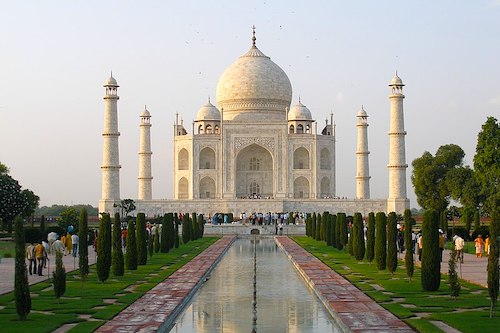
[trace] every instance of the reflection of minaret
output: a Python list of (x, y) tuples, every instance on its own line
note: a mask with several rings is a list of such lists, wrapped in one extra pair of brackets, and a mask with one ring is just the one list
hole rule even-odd
[(150, 136), (151, 124), (150, 119), (151, 117), (149, 112), (145, 107), (140, 117), (141, 120), (140, 125), (140, 140), (139, 163), (139, 173), (138, 180), (139, 184), (138, 197), (139, 200), (152, 200), (152, 178), (153, 180), (151, 169), (151, 157), (152, 153), (151, 148), (151, 140)]
[(358, 127), (357, 148), (356, 154), (357, 156), (357, 174), (356, 179), (357, 183), (356, 198), (359, 199), (370, 199), (370, 191), (369, 182), (370, 178), (369, 173), (369, 159), (368, 142), (367, 129), (368, 125), (367, 120), (368, 116), (366, 112), (362, 107), (357, 116), (358, 118), (357, 129)]
[(389, 85), (391, 88), (391, 95), (389, 96), (391, 104), (390, 129), (389, 131), (390, 147), (389, 162), (388, 166), (389, 172), (389, 193), (387, 205), (387, 211), (401, 213), (410, 206), (407, 198), (406, 183), (406, 171), (407, 167), (405, 153), (405, 140), (406, 132), (404, 128), (403, 100), (405, 97), (403, 94), (403, 82), (396, 74)]
[(120, 202), (120, 186), (119, 171), (121, 167), (119, 163), (119, 145), (118, 141), (120, 134), (118, 130), (117, 102), (119, 98), (117, 92), (118, 84), (111, 74), (110, 78), (104, 84), (106, 94), (104, 97), (105, 111), (104, 115), (103, 140), (103, 160), (101, 168), (102, 172), (102, 194), (99, 206), (99, 212), (114, 212), (113, 205)]

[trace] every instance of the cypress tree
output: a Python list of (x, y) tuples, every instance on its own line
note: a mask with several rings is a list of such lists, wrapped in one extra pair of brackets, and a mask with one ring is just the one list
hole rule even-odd
[(324, 218), (326, 222), (325, 229), (325, 241), (328, 246), (331, 246), (332, 242), (332, 230), (331, 232), (332, 222), (331, 216), (329, 213), (325, 212), (326, 216), (324, 214)]
[(169, 230), (167, 226), (167, 218), (168, 214), (165, 214), (162, 220), (161, 225), (161, 240), (160, 249), (161, 253), (168, 253), (170, 249), (169, 244), (168, 246), (169, 239), (168, 232)]
[(459, 282), (458, 275), (456, 270), (456, 266), (458, 254), (458, 253), (453, 246), (451, 251), (450, 252), (449, 265), (448, 276), (448, 280), (450, 288), (450, 295), (454, 298), (458, 297), (460, 292), (461, 287)]
[(154, 252), (154, 239), (155, 235), (152, 234), (151, 229), (147, 234), (147, 241), (148, 253), (150, 258), (153, 256)]
[(182, 240), (184, 244), (187, 244), (189, 242), (190, 238), (190, 228), (189, 223), (190, 225), (189, 219), (189, 215), (187, 214), (185, 214), (182, 219)]
[(479, 230), (480, 226), (480, 217), (479, 210), (477, 209), (475, 209), (473, 218), (474, 224), (474, 229), (475, 231)]
[(488, 285), (488, 291), (490, 298), (490, 319), (493, 315), (493, 312), (496, 306), (497, 301), (499, 293), (499, 269), (498, 271), (499, 263), (499, 242), (497, 241), (500, 236), (500, 213), (497, 206), (496, 211), (493, 211), (491, 215), (490, 230), (490, 238), (492, 241), (490, 247), (490, 254), (488, 258), (488, 264), (487, 269), (488, 273), (488, 277), (487, 281)]
[(439, 219), (440, 217), (439, 226), (440, 224), (439, 228), (442, 229), (444, 233), (446, 233), (448, 228), (447, 210), (445, 209), (443, 209), (443, 210), (439, 212)]
[(438, 291), (440, 284), (440, 259), (438, 225), (439, 223), (439, 216), (435, 210), (429, 209), (424, 213), (422, 227), (422, 234), (423, 240), (421, 274), (421, 283), (424, 291)]
[(168, 242), (168, 246), (169, 250), (173, 248), (174, 247), (175, 237), (174, 217), (173, 213), (169, 213), (167, 214), (167, 218)]
[(397, 240), (397, 217), (395, 212), (391, 212), (388, 216), (387, 223), (387, 267), (389, 272), (393, 273), (396, 271), (398, 263)]
[(200, 214), (201, 218), (201, 223), (200, 228), (201, 226), (201, 232), (200, 237), (201, 239), (204, 235), (204, 223), (205, 225), (204, 215), (202, 214)]
[(197, 217), (197, 233), (196, 235), (197, 239), (201, 238), (202, 236), (203, 217), (203, 214), (199, 214)]
[(40, 231), (42, 235), (44, 235), (46, 227), (45, 225), (46, 219), (45, 221), (45, 216), (43, 215), (41, 215), (40, 220)]
[(100, 226), (99, 230), (97, 246), (98, 250), (98, 255), (96, 265), (98, 279), (102, 282), (106, 281), (109, 277), (110, 270), (111, 266), (111, 222), (109, 214), (102, 214), (100, 221)]
[(82, 208), (80, 213), (79, 224), (79, 243), (78, 247), (79, 255), (79, 274), (81, 278), (83, 283), (89, 272), (88, 253), (88, 214), (86, 208)]
[(126, 246), (125, 261), (125, 265), (126, 269), (131, 270), (137, 270), (138, 262), (137, 251), (136, 232), (134, 222), (131, 218), (128, 223), (127, 231)]
[(145, 217), (145, 213), (138, 213), (136, 219), (136, 231), (137, 253), (137, 265), (145, 265), (147, 261), (147, 241)]
[(410, 209), (406, 209), (404, 212), (404, 233), (405, 255), (405, 263), (407, 275), (410, 282), (414, 272), (414, 258), (413, 254), (412, 233), (412, 218)]
[(309, 215), (307, 215), (305, 221), (305, 230), (306, 236), (310, 237), (310, 219)]
[(317, 219), (316, 214), (317, 213), (313, 212), (311, 224), (311, 237), (314, 239), (316, 236), (316, 227)]
[(377, 264), (378, 270), (385, 270), (386, 268), (386, 225), (387, 221), (385, 213), (380, 212), (376, 214), (376, 227), (375, 234), (376, 232), (375, 241), (375, 257)]
[(353, 239), (352, 226), (351, 224), (351, 229), (349, 233), (348, 244), (347, 246), (349, 255), (352, 256), (354, 256), (353, 241)]
[(179, 234), (179, 221), (176, 214), (174, 221), (174, 246), (175, 248), (179, 248), (180, 239)]
[(62, 257), (62, 253), (58, 251), (56, 251), (56, 267), (54, 272), (53, 273), (53, 285), (55, 296), (58, 300), (59, 301), (61, 296), (63, 296), (66, 290), (66, 272), (64, 267), (63, 266)]
[(23, 321), (27, 319), (27, 317), (31, 310), (32, 306), (29, 288), (26, 263), (25, 262), (25, 256), (26, 248), (25, 235), (23, 227), (23, 220), (19, 215), (14, 219), (15, 231), (15, 288), (14, 290), (16, 309), (19, 319)]
[(366, 246), (366, 258), (369, 263), (373, 263), (372, 262), (374, 258), (375, 235), (375, 214), (371, 211), (368, 216), (368, 220)]
[(112, 242), (113, 251), (112, 252), (112, 272), (114, 276), (124, 276), (124, 258), (122, 249), (121, 234), (121, 226), (120, 217), (119, 213), (116, 213), (114, 218)]
[(321, 214), (318, 213), (317, 216), (317, 222), (316, 229), (315, 240), (317, 240), (317, 241), (321, 240), (322, 229), (322, 225), (323, 223)]
[(363, 260), (365, 253), (364, 227), (363, 223), (363, 219), (361, 213), (357, 213), (354, 215), (354, 219), (353, 226), (355, 226), (355, 233), (353, 233), (354, 238), (353, 239), (353, 249), (355, 258), (360, 261)]
[(195, 240), (198, 239), (198, 227), (199, 225), (198, 220), (198, 216), (196, 213), (192, 213), (191, 217), (192, 223), (192, 227), (191, 232), (192, 230), (191, 236), (191, 240)]
[(338, 213), (337, 216), (338, 236), (338, 244), (337, 249), (342, 250), (347, 244), (346, 220), (345, 219), (346, 217), (344, 213)]
[(330, 214), (331, 222), (331, 245), (332, 247), (336, 247), (337, 246), (336, 233), (337, 215), (333, 214), (331, 216)]
[(329, 214), (328, 212), (324, 212), (322, 216), (322, 221), (321, 238), (320, 240), (327, 242), (327, 226), (329, 218)]
[(348, 236), (349, 232), (348, 223), (348, 218), (344, 212), (343, 215), (342, 213), (343, 219), (341, 229), (343, 245), (345, 248), (348, 244)]
[(335, 246), (338, 250), (342, 250), (341, 233), (341, 215), (339, 212), (336, 216), (335, 231)]
[(155, 229), (154, 240), (154, 252), (157, 253), (160, 251), (160, 243), (159, 241), (160, 235), (159, 231), (160, 227), (158, 226), (157, 225)]
[(471, 215), (469, 209), (464, 209), (461, 218), (464, 225), (468, 233), (470, 231), (471, 227)]

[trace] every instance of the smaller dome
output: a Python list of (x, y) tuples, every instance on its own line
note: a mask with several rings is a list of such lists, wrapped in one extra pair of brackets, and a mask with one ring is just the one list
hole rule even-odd
[(220, 121), (220, 112), (214, 105), (210, 103), (210, 99), (207, 104), (206, 104), (200, 108), (197, 114), (197, 121), (214, 121), (212, 120)]
[(115, 79), (112, 75), (111, 73), (111, 76), (105, 81), (104, 86), (111, 86), (118, 87), (117, 81)]
[(312, 116), (310, 110), (299, 101), (297, 105), (292, 106), (288, 114), (288, 120), (312, 120)]
[(404, 85), (401, 78), (397, 75), (397, 72), (394, 77), (393, 77), (389, 86), (404, 86)]
[(368, 116), (365, 110), (364, 109), (363, 105), (360, 110), (358, 112), (357, 117), (368, 117)]
[(150, 113), (146, 108), (146, 106), (143, 111), (141, 113), (141, 117), (151, 117)]

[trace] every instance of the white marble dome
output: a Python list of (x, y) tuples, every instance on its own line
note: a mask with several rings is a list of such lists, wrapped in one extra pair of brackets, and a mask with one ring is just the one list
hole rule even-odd
[(397, 72), (394, 77), (393, 77), (391, 81), (390, 86), (396, 86), (396, 85), (400, 86), (404, 86), (404, 85), (401, 78), (397, 75)]
[(368, 117), (368, 116), (365, 110), (364, 109), (363, 105), (360, 110), (358, 112), (357, 117)]
[(111, 86), (118, 87), (117, 81), (116, 80), (112, 75), (111, 73), (111, 76), (105, 81), (104, 86)]
[(289, 121), (302, 120), (312, 120), (312, 116), (310, 110), (304, 105), (299, 101), (297, 105), (292, 106), (288, 114), (288, 119)]
[(215, 120), (219, 121), (220, 119), (220, 113), (218, 109), (212, 104), (211, 104), (209, 100), (208, 103), (201, 107), (198, 112), (197, 115), (196, 120), (199, 121), (211, 121)]
[(225, 120), (242, 120), (263, 121), (282, 120), (286, 119), (286, 109), (290, 106), (292, 94), (292, 87), (289, 79), (285, 72), (267, 56), (263, 53), (254, 45), (253, 45), (248, 52), (240, 57), (224, 71), (219, 80), (217, 86), (217, 98), (219, 109), (223, 110)]

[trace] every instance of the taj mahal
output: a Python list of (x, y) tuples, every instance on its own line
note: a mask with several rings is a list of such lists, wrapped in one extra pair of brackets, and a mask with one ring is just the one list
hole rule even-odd
[[(368, 116), (363, 107), (357, 114), (357, 162), (355, 198), (338, 198), (336, 192), (336, 147), (335, 124), (332, 115), (323, 128), (315, 121), (311, 112), (300, 100), (292, 105), (292, 85), (286, 73), (257, 47), (254, 28), (251, 47), (222, 73), (217, 84), (216, 102), (209, 99), (199, 110), (191, 128), (186, 128), (179, 115), (175, 115), (173, 146), (174, 153), (173, 198), (158, 200), (152, 197), (153, 177), (151, 167), (151, 114), (146, 108), (140, 115), (140, 140), (138, 190), (135, 212), (144, 212), (148, 216), (162, 215), (167, 212), (229, 213), (239, 216), (243, 212), (343, 212), (347, 213), (392, 212), (402, 213), (410, 205), (407, 197), (404, 117), (403, 110), (403, 83), (396, 73), (389, 85), (390, 114), (389, 135), (389, 159), (388, 163), (389, 181), (387, 198), (371, 199), (370, 194), (368, 135)], [(118, 84), (113, 75), (105, 82), (102, 179), (102, 194), (99, 204), (99, 211), (113, 213), (120, 202), (120, 179), (118, 113)]]

